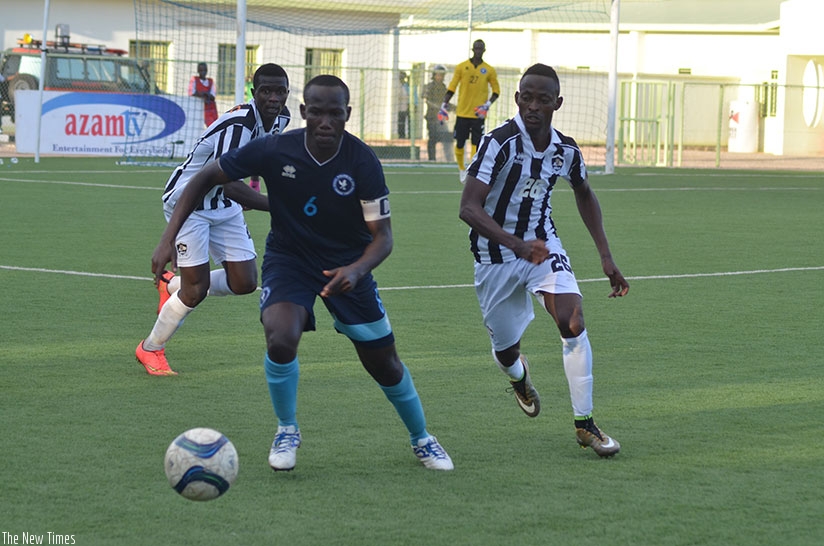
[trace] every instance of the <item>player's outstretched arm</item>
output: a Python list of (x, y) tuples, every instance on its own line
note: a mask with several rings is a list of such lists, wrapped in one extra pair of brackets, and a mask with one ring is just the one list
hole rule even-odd
[(482, 236), (494, 243), (499, 244), (511, 249), (519, 257), (535, 264), (539, 264), (548, 259), (549, 253), (545, 241), (539, 240), (526, 241), (503, 230), (482, 206), (490, 191), (490, 187), (473, 176), (467, 176), (461, 199), (459, 217), (463, 221)]
[(250, 209), (264, 211), (269, 211), (269, 204), (268, 197), (253, 189), (242, 181), (233, 181), (224, 185), (224, 194), (230, 199), (240, 204), (246, 210)]
[(604, 272), (610, 281), (611, 291), (612, 292), (607, 296), (611, 298), (618, 297), (622, 297), (628, 293), (629, 287), (628, 283), (610, 256), (608, 257), (602, 258), (602, 265)]
[(393, 236), (389, 216), (381, 219), (365, 222), (372, 236), (372, 240), (366, 247), (360, 258), (351, 264), (322, 272), (331, 279), (324, 287), (320, 293), (323, 298), (352, 290), (357, 284), (361, 278), (374, 269), (388, 257), (393, 247)]
[(587, 180), (584, 183), (574, 188), (574, 193), (579, 213), (593, 240), (599, 253), (605, 275), (609, 278), (612, 290), (608, 297), (621, 297), (627, 294), (629, 289), (629, 284), (623, 276), (613, 260), (604, 228), (601, 209), (598, 200)]
[(155, 283), (157, 283), (165, 270), (166, 264), (171, 263), (173, 272), (177, 270), (176, 252), (174, 247), (176, 238), (183, 224), (206, 193), (215, 185), (224, 184), (230, 181), (220, 168), (217, 161), (212, 161), (204, 167), (189, 181), (175, 205), (174, 210), (155, 250), (152, 257), (152, 271), (155, 277)]

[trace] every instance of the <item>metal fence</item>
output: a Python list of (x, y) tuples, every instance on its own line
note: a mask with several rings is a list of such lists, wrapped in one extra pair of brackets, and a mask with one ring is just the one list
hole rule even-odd
[(700, 156), (706, 165), (708, 154), (713, 155), (709, 165), (722, 166), (725, 161), (741, 165), (735, 159), (738, 153), (740, 157), (761, 155), (778, 158), (824, 158), (824, 125), (821, 120), (824, 109), (824, 88), (781, 85), (773, 82), (751, 85), (728, 82), (708, 82), (681, 80), (654, 80), (635, 79), (621, 81), (618, 113), (617, 164), (645, 166), (684, 166), (688, 159)]

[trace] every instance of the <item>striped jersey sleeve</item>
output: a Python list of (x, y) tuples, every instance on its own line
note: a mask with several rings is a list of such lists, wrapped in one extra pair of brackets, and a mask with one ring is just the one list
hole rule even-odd
[[(173, 206), (176, 202), (189, 180), (210, 161), (218, 158), (229, 150), (241, 147), (253, 139), (262, 137), (268, 134), (276, 134), (285, 129), (291, 119), (289, 111), (285, 108), (275, 121), (270, 131), (266, 132), (256, 108), (253, 102), (238, 105), (222, 115), (211, 125), (207, 128), (198, 140), (184, 162), (175, 168), (166, 184), (162, 201)], [(236, 204), (224, 195), (222, 186), (217, 186), (206, 194), (196, 210), (212, 210), (234, 206)]]
[[(586, 168), (581, 151), (573, 139), (565, 136), (553, 128), (550, 145), (542, 153), (535, 150), (519, 115), (484, 135), (474, 160), (468, 169), (468, 174), (491, 187), (483, 208), (503, 230), (524, 240), (547, 239), (552, 235), (557, 235), (551, 215), (552, 210), (550, 200), (552, 190), (559, 177), (564, 178), (573, 187), (583, 183), (587, 177)], [(511, 249), (492, 242), (471, 228), (469, 235), (470, 247), (477, 262), (486, 264), (507, 262), (518, 258)]]

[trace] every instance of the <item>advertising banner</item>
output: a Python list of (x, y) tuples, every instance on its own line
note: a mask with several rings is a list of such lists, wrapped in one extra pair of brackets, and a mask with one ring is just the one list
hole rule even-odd
[[(203, 103), (198, 99), (186, 96), (63, 92), (44, 91), (40, 137), (40, 154), (167, 158), (184, 156), (191, 149), (203, 130)], [(15, 94), (15, 126), (17, 151), (21, 153), (36, 153), (36, 121), (39, 91), (21, 91)]]

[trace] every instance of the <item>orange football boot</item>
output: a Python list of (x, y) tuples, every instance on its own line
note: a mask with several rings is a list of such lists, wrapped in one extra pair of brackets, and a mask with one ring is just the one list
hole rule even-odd
[(148, 351), (143, 348), (143, 339), (136, 348), (135, 354), (137, 359), (144, 367), (149, 374), (159, 376), (177, 375), (177, 373), (171, 369), (165, 356), (165, 350), (163, 349), (156, 351)]
[(163, 306), (172, 294), (169, 293), (168, 286), (169, 282), (176, 276), (170, 271), (164, 271), (157, 284), (157, 288), (159, 296), (159, 302), (157, 310), (157, 314), (159, 314)]

